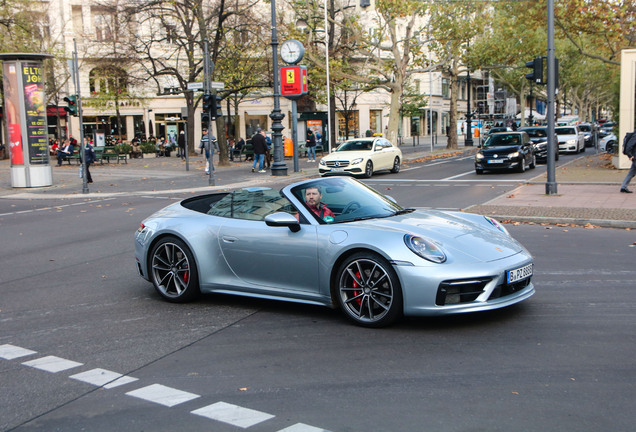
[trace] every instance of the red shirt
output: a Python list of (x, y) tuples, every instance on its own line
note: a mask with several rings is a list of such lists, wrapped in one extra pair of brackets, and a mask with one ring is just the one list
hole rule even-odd
[(331, 210), (327, 208), (325, 204), (321, 202), (317, 207), (313, 207), (309, 206), (310, 210), (312, 210), (319, 218), (324, 219), (325, 216), (335, 217), (335, 215)]

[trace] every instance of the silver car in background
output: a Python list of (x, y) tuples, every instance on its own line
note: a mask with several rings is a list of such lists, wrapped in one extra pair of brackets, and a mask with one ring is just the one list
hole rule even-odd
[[(350, 177), (328, 177), (295, 183), (278, 190), (260, 187), (192, 197), (166, 207), (144, 220), (135, 235), (135, 258), (139, 274), (152, 283), (159, 294), (170, 302), (192, 301), (201, 293), (222, 293), (306, 303), (341, 309), (346, 317), (360, 326), (377, 327), (389, 325), (404, 315), (419, 316), (485, 311), (512, 305), (533, 296), (533, 258), (523, 246), (511, 237), (505, 228), (494, 219), (475, 214), (446, 211), (405, 209), (389, 198)], [(320, 193), (320, 211), (312, 210), (305, 202), (305, 192)]]

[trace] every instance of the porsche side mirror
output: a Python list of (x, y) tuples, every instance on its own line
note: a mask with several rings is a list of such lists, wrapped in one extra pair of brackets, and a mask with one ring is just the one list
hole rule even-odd
[(264, 220), (267, 226), (278, 227), (288, 227), (292, 232), (296, 232), (300, 231), (300, 224), (298, 220), (292, 215), (288, 213), (282, 212), (278, 212), (265, 216)]

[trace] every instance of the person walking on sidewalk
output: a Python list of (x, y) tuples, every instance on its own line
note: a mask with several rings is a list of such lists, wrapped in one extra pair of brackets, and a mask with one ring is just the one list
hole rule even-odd
[(96, 154), (95, 153), (94, 148), (88, 137), (86, 137), (84, 143), (85, 141), (85, 146), (84, 150), (85, 154), (85, 162), (87, 183), (93, 183), (92, 176), (89, 169), (91, 164), (95, 162), (96, 158)]
[(185, 132), (182, 130), (179, 135), (177, 140), (178, 144), (178, 152), (177, 157), (181, 157), (182, 160), (185, 160), (186, 156), (186, 147), (185, 136)]
[(315, 153), (316, 145), (316, 139), (312, 131), (313, 130), (308, 130), (307, 133), (306, 146), (307, 150), (308, 162), (315, 162), (315, 157), (316, 157)]
[(254, 156), (254, 160), (252, 170), (254, 173), (258, 161), (259, 166), (258, 171), (259, 173), (263, 173), (267, 172), (263, 168), (264, 160), (267, 149), (267, 144), (265, 136), (265, 131), (258, 127), (256, 134), (252, 137), (252, 141)]
[(623, 152), (631, 161), (631, 166), (621, 186), (620, 192), (625, 193), (632, 193), (632, 191), (628, 189), (628, 186), (633, 177), (636, 176), (636, 131), (625, 137)]
[(207, 162), (205, 173), (209, 175), (209, 170), (212, 169), (212, 172), (216, 172), (213, 163), (214, 152), (217, 147), (217, 140), (215, 136), (208, 134), (208, 130), (205, 126), (202, 130), (202, 136), (199, 147), (202, 155), (205, 150), (205, 154)]

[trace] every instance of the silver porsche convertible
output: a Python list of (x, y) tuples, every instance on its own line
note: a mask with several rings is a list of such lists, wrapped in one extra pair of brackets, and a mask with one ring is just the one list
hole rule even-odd
[(369, 327), (380, 327), (393, 323), (402, 316), (438, 315), (491, 310), (512, 305), (534, 295), (532, 256), (495, 219), (468, 213), (402, 208), (394, 200), (351, 178), (331, 177), (293, 183), (280, 190), (258, 187), (192, 197), (166, 207), (144, 220), (135, 235), (135, 255), (139, 274), (151, 282), (162, 297), (171, 302), (188, 302), (201, 293), (224, 293), (321, 305), (340, 309), (356, 324)]

